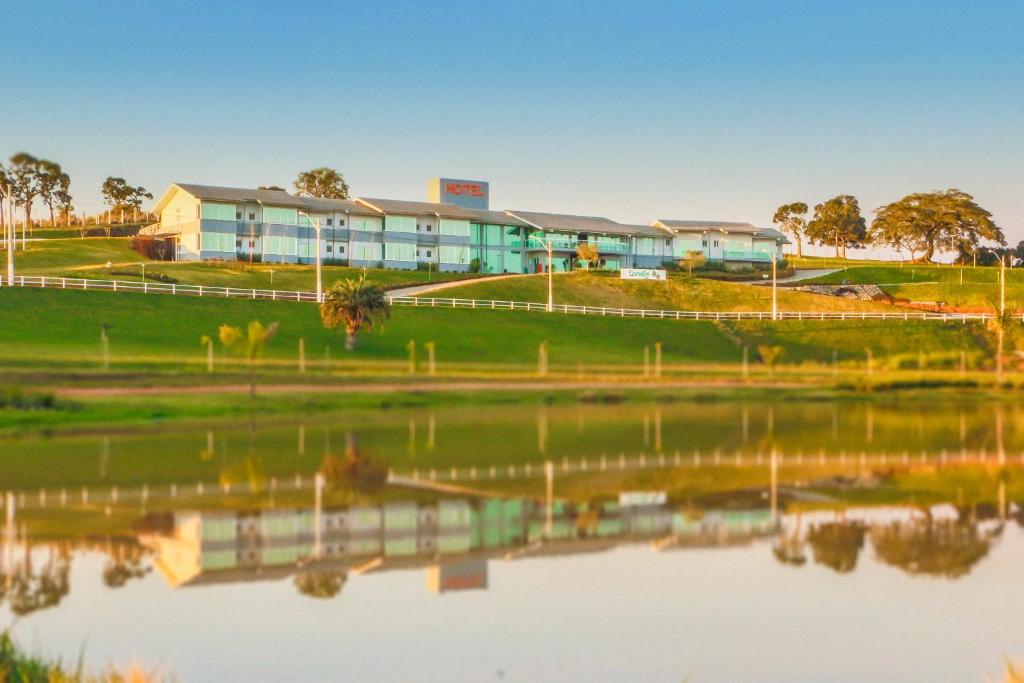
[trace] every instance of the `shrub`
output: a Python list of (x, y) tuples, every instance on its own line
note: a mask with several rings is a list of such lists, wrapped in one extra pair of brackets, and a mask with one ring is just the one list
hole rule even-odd
[(0, 390), (0, 408), (8, 408), (18, 410), (51, 410), (58, 407), (55, 395), (51, 392), (28, 392), (17, 386), (10, 386)]

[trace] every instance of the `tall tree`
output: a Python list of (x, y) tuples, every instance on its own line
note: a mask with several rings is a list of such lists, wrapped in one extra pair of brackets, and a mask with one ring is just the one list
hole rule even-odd
[(299, 174), (294, 184), (295, 190), (299, 196), (307, 196), (320, 198), (345, 199), (349, 198), (349, 188), (342, 174), (335, 170), (328, 167), (320, 167)]
[(816, 205), (813, 219), (808, 223), (805, 232), (808, 240), (824, 245), (834, 245), (836, 257), (846, 258), (846, 247), (861, 248), (868, 238), (866, 222), (861, 213), (857, 199), (849, 195), (839, 195)]
[(31, 224), (31, 214), (32, 204), (40, 192), (40, 160), (26, 152), (22, 152), (11, 156), (8, 177), (16, 204), (21, 205), (25, 211), (27, 224)]
[(113, 210), (140, 209), (143, 199), (152, 199), (153, 195), (141, 186), (131, 186), (122, 177), (107, 177), (102, 186), (102, 193), (106, 202)]
[(61, 173), (57, 180), (56, 187), (53, 193), (54, 202), (61, 211), (63, 215), (65, 223), (69, 225), (70, 221), (69, 213), (73, 210), (72, 197), (70, 193), (70, 176), (66, 173)]
[(796, 242), (797, 250), (797, 257), (802, 257), (802, 242), (807, 223), (805, 216), (808, 211), (808, 204), (801, 202), (793, 202), (779, 207), (773, 216), (773, 223), (780, 226), (781, 231), (792, 236)]
[(956, 250), (961, 260), (976, 252), (980, 242), (984, 240), (1005, 244), (1005, 238), (1002, 231), (992, 220), (991, 213), (979, 206), (971, 195), (956, 189), (912, 194), (876, 210), (876, 217), (872, 223), (871, 232), (873, 239), (897, 248), (905, 246), (914, 251), (923, 252), (922, 261), (931, 261), (937, 248), (948, 246)]
[(54, 207), (59, 204), (57, 194), (61, 181), (61, 177), (66, 175), (59, 164), (46, 160), (40, 160), (38, 166), (39, 192), (40, 197), (47, 206), (49, 210), (51, 225), (54, 225), (55, 218)]

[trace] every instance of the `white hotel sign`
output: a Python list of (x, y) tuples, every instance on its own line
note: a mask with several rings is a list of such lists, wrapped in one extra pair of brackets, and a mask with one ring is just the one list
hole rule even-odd
[(663, 281), (667, 279), (667, 271), (660, 269), (623, 268), (620, 272), (620, 279), (639, 280), (656, 280)]

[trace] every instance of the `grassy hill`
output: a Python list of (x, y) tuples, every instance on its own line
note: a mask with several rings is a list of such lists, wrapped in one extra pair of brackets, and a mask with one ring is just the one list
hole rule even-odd
[(407, 342), (436, 342), (438, 362), (536, 364), (538, 344), (547, 340), (551, 364), (641, 363), (644, 345), (663, 340), (666, 361), (728, 362), (738, 360), (738, 352), (728, 337), (711, 323), (590, 317), (556, 314), (395, 307), (391, 320), (378, 332), (361, 336), (359, 350), (348, 355), (343, 349), (343, 333), (323, 329), (315, 305), (238, 299), (199, 298), (125, 293), (0, 288), (0, 307), (4, 312), (4, 324), (0, 326), (0, 358), (9, 363), (36, 361), (83, 362), (94, 368), (98, 362), (100, 325), (107, 324), (114, 363), (171, 362), (183, 359), (200, 366), (206, 356), (199, 337), (216, 334), (220, 324), (244, 325), (251, 320), (280, 323), (280, 332), (265, 351), (269, 359), (295, 359), (299, 337), (304, 338), (309, 359), (322, 359), (329, 346), (334, 360), (404, 360)]
[[(836, 284), (847, 282), (858, 284), (879, 284), (884, 291), (895, 297), (911, 300), (945, 302), (948, 306), (967, 309), (991, 309), (999, 299), (999, 267), (958, 267), (931, 265), (891, 265), (852, 266), (836, 272), (805, 281), (806, 284)], [(1024, 307), (1024, 270), (1009, 268), (1006, 272), (1006, 296), (1008, 305), (1015, 308)]]
[(422, 358), (424, 342), (436, 342), (439, 364), (475, 364), (498, 371), (503, 366), (534, 365), (539, 343), (548, 341), (551, 366), (574, 369), (578, 363), (636, 365), (642, 362), (644, 346), (662, 341), (665, 363), (738, 363), (742, 345), (781, 344), (786, 348), (785, 362), (830, 361), (835, 348), (843, 359), (862, 359), (866, 347), (878, 355), (937, 350), (987, 350), (987, 335), (980, 325), (928, 322), (800, 321), (727, 323), (663, 320), (481, 310), (396, 307), (390, 320), (381, 331), (362, 335), (358, 351), (345, 353), (341, 333), (323, 329), (315, 305), (240, 299), (198, 298), (134, 293), (0, 288), (0, 310), (4, 310), (4, 324), (0, 326), (0, 368), (59, 365), (95, 370), (99, 363), (100, 325), (108, 326), (113, 365), (128, 368), (182, 364), (182, 370), (201, 371), (205, 357), (201, 335), (215, 336), (220, 324), (244, 325), (252, 320), (280, 323), (280, 332), (265, 351), (268, 359), (286, 361), (293, 372), (299, 338), (304, 338), (309, 360), (323, 359), (330, 348), (331, 359), (355, 366), (371, 361), (400, 362), (407, 358), (407, 342), (416, 340)]
[[(16, 272), (20, 275), (38, 275), (102, 279), (141, 280), (143, 257), (130, 249), (130, 238), (75, 238), (71, 239), (51, 239), (29, 242), (29, 250), (16, 252)], [(304, 265), (266, 264), (239, 262), (182, 262), (146, 261), (146, 279), (154, 281), (165, 275), (181, 283), (228, 287), (311, 291), (315, 289), (315, 266)], [(419, 284), (465, 278), (470, 274), (374, 269), (366, 269), (367, 280), (385, 287)], [(358, 277), (364, 269), (333, 266), (323, 266), (323, 281), (325, 287), (337, 280)]]
[[(674, 274), (665, 282), (622, 280), (614, 273), (592, 273), (577, 271), (572, 273), (556, 274), (554, 278), (554, 299), (556, 304), (586, 305), (620, 308), (636, 308), (677, 310), (771, 311), (771, 288), (767, 287), (713, 281)], [(544, 275), (503, 280), (472, 282), (438, 291), (432, 296), (447, 297), (545, 302), (547, 297), (547, 280)], [(778, 298), (780, 310), (799, 311), (837, 311), (892, 310), (887, 305), (791, 291), (779, 287)]]

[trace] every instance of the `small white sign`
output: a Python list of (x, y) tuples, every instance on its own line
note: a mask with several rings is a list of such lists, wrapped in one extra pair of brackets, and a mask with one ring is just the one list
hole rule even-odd
[(663, 281), (667, 280), (667, 271), (662, 269), (624, 268), (620, 270), (620, 278), (632, 280), (652, 280)]
[(619, 497), (619, 504), (624, 507), (629, 506), (641, 506), (664, 505), (667, 500), (667, 494), (663, 491), (636, 491), (634, 492), (620, 492)]

